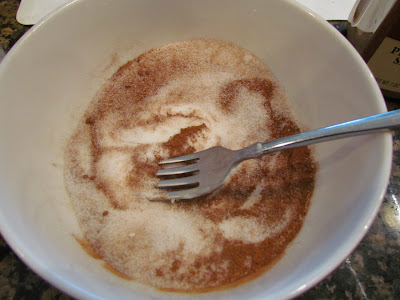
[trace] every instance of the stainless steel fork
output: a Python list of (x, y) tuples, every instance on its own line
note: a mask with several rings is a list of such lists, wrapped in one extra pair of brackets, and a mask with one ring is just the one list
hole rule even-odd
[(389, 112), (346, 122), (295, 135), (264, 143), (256, 143), (245, 148), (233, 151), (220, 146), (213, 147), (193, 154), (167, 159), (158, 163), (162, 166), (167, 167), (179, 163), (179, 167), (166, 168), (158, 171), (156, 175), (165, 180), (160, 180), (157, 187), (166, 190), (168, 198), (172, 200), (186, 199), (190, 199), (211, 193), (222, 186), (226, 178), (233, 168), (244, 160), (258, 158), (279, 151), (342, 138), (377, 132), (400, 125), (400, 110)]

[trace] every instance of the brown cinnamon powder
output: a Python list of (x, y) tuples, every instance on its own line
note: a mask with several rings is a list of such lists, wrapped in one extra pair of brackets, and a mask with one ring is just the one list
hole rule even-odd
[(148, 52), (121, 67), (95, 98), (69, 144), (66, 157), (66, 183), (84, 234), (96, 252), (113, 268), (132, 279), (167, 290), (178, 291), (201, 291), (232, 286), (260, 274), (279, 259), (301, 228), (308, 209), (314, 186), (316, 165), (308, 148), (295, 149), (254, 160), (243, 162), (222, 188), (211, 195), (198, 199), (173, 203), (151, 202), (147, 199), (163, 195), (155, 187), (157, 180), (154, 175), (158, 168), (157, 162), (162, 159), (202, 150), (215, 145), (221, 145), (233, 149), (244, 147), (256, 142), (279, 138), (300, 132), (287, 103), (282, 89), (262, 62), (249, 52), (230, 43), (210, 40), (199, 40), (168, 45)]

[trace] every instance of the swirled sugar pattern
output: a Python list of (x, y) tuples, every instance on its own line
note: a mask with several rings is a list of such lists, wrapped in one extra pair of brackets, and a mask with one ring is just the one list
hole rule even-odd
[(307, 212), (314, 185), (316, 165), (308, 148), (295, 149), (242, 163), (223, 188), (201, 200), (170, 203), (148, 201), (163, 194), (154, 187), (158, 183), (155, 174), (158, 160), (202, 150), (215, 145), (221, 145), (231, 149), (238, 149), (257, 142), (281, 137), (299, 132), (284, 91), (264, 64), (250, 52), (227, 42), (211, 40), (195, 40), (168, 45), (148, 52), (122, 66), (102, 88), (89, 106), (67, 147), (65, 179), (67, 188), (84, 234), (95, 250), (107, 263), (137, 281), (160, 288), (188, 291), (208, 289), (233, 283), (264, 270), (281, 255), (300, 229)]

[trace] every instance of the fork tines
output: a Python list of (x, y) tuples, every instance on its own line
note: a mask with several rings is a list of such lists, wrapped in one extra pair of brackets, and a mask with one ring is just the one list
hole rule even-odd
[[(199, 176), (195, 174), (199, 172), (199, 170), (196, 163), (200, 158), (194, 154), (193, 154), (167, 159), (160, 162), (159, 163), (160, 166), (167, 167), (160, 170), (155, 175), (161, 179), (156, 187), (166, 189), (172, 189), (176, 190), (179, 189), (192, 188), (198, 186), (199, 182)], [(190, 165), (181, 165), (188, 163)]]
[(195, 161), (199, 159), (198, 154), (197, 156), (195, 152), (194, 154), (185, 155), (177, 157), (167, 159), (160, 162), (159, 161), (159, 165), (165, 165), (175, 163), (189, 163)]

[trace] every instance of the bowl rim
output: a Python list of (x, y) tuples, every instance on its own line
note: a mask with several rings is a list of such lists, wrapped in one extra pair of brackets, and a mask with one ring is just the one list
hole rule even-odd
[[(353, 243), (341, 245), (341, 249), (336, 257), (327, 263), (322, 264), (304, 279), (307, 283), (300, 286), (289, 294), (285, 295), (280, 295), (279, 299), (293, 298), (302, 294), (316, 285), (323, 280), (340, 265), (354, 250), (359, 244), (369, 230), (378, 213), (384, 198), (389, 182), (391, 171), (393, 152), (392, 138), (390, 133), (381, 133), (385, 136), (381, 146), (385, 152), (383, 155), (384, 159), (382, 163), (382, 175), (378, 184), (380, 188), (379, 195), (371, 214), (367, 219), (365, 223), (358, 225), (363, 229), (358, 231)], [(102, 299), (95, 295), (76, 285), (69, 281), (57, 276), (48, 270), (45, 263), (38, 261), (29, 249), (24, 248), (23, 239), (15, 236), (5, 221), (0, 217), (0, 232), (4, 239), (16, 255), (32, 270), (38, 275), (52, 285), (69, 295), (81, 299)], [(318, 23), (318, 25), (335, 38), (338, 43), (345, 47), (352, 57), (368, 76), (369, 83), (373, 89), (375, 98), (379, 100), (376, 104), (381, 113), (387, 111), (384, 99), (372, 73), (369, 69), (364, 61), (358, 53), (342, 34), (324, 19), (302, 4), (294, 0), (280, 0), (294, 7), (299, 11), (309, 15)], [(77, 7), (78, 3), (87, 1), (85, 0), (71, 0), (56, 9), (44, 17), (29, 29), (13, 46), (6, 54), (0, 65), (0, 75), (7, 66), (12, 63), (14, 55), (24, 44), (26, 40), (30, 39), (36, 30), (46, 25), (60, 14), (64, 13), (67, 8)]]

